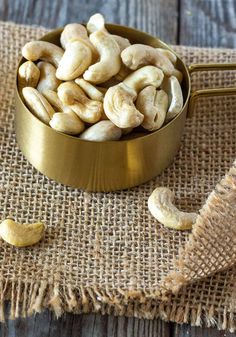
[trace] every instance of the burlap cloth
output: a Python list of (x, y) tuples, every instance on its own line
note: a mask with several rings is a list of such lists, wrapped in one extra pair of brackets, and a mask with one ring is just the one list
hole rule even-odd
[[(235, 294), (236, 269), (233, 265), (236, 257), (236, 168), (231, 166), (235, 157), (236, 143), (236, 100), (234, 96), (199, 100), (193, 119), (187, 121), (181, 149), (173, 164), (154, 180), (141, 186), (116, 193), (87, 193), (55, 183), (36, 171), (22, 155), (16, 143), (14, 131), (14, 98), (15, 70), (22, 46), (26, 42), (41, 36), (47, 30), (0, 22), (0, 103), (0, 152), (1, 156), (0, 177), (0, 210), (2, 219), (11, 216), (21, 222), (44, 221), (47, 225), (46, 237), (36, 246), (24, 249), (17, 249), (1, 241), (0, 256), (0, 319), (4, 320), (4, 300), (11, 300), (11, 318), (28, 315), (46, 308), (53, 309), (58, 317), (65, 311), (76, 312), (98, 312), (119, 315), (129, 315), (144, 318), (161, 318), (178, 322), (190, 322), (194, 325), (204, 324), (233, 330), (235, 326), (236, 311)], [(164, 228), (153, 219), (147, 208), (147, 200), (154, 187), (163, 185), (172, 188), (177, 194), (176, 204), (184, 210), (201, 211), (190, 240), (188, 231), (180, 232)], [(195, 62), (236, 62), (236, 53), (232, 50), (191, 48), (179, 46), (176, 50), (188, 64)], [(235, 86), (235, 72), (207, 73), (193, 76), (193, 88), (228, 86)], [(215, 187), (227, 171), (227, 176)]]

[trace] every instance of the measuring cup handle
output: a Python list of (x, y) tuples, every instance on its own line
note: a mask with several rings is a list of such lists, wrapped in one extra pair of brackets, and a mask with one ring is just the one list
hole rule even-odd
[[(189, 102), (188, 108), (187, 117), (192, 117), (194, 111), (196, 100), (200, 97), (224, 96), (236, 95), (236, 85), (235, 87), (221, 88), (216, 88), (202, 89), (191, 92)], [(213, 70), (217, 71), (236, 70), (236, 63), (227, 63), (223, 64), (214, 63), (210, 64), (193, 64), (188, 67), (188, 68), (190, 75), (195, 72), (206, 71), (213, 71)]]

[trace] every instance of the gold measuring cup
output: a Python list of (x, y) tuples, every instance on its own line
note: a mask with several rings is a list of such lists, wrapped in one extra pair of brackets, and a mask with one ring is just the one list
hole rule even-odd
[[(15, 127), (18, 144), (21, 150), (30, 163), (43, 174), (63, 184), (89, 191), (111, 191), (129, 188), (143, 183), (155, 177), (170, 165), (178, 151), (187, 115), (191, 116), (194, 109), (195, 102), (198, 97), (205, 96), (232, 95), (236, 94), (236, 88), (227, 88), (207, 89), (191, 92), (190, 74), (197, 71), (224, 70), (236, 69), (236, 64), (195, 64), (187, 67), (178, 55), (176, 67), (183, 73), (182, 89), (185, 103), (181, 112), (173, 120), (157, 131), (133, 139), (116, 141), (96, 142), (85, 141), (78, 138), (57, 132), (42, 122), (30, 112), (24, 103), (19, 93), (16, 79), (16, 106)], [(144, 32), (131, 28), (119, 25), (107, 24), (106, 27), (110, 33), (120, 35), (127, 38), (133, 43), (140, 43), (172, 50), (169, 46), (160, 40)], [(57, 29), (44, 36), (41, 40), (48, 41), (58, 45), (62, 29)], [(22, 57), (19, 66), (25, 61)]]

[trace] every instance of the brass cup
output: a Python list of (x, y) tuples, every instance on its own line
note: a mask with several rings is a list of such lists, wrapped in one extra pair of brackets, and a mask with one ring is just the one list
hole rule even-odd
[[(179, 149), (188, 109), (192, 113), (196, 98), (200, 96), (219, 95), (231, 95), (236, 93), (236, 88), (230, 88), (199, 90), (191, 94), (190, 72), (205, 70), (219, 70), (236, 69), (236, 64), (191, 65), (188, 69), (182, 60), (177, 56), (177, 62), (176, 67), (183, 73), (182, 89), (185, 103), (181, 112), (169, 123), (157, 131), (129, 140), (98, 142), (85, 141), (78, 138), (57, 132), (42, 122), (30, 112), (24, 103), (19, 93), (16, 79), (16, 87), (15, 91), (16, 101), (15, 129), (18, 144), (22, 152), (33, 166), (46, 176), (63, 184), (89, 191), (111, 191), (129, 188), (143, 183), (155, 177), (170, 165)], [(160, 47), (174, 51), (166, 44), (160, 40), (144, 32), (128, 27), (117, 25), (107, 24), (106, 27), (110, 33), (117, 34), (127, 38), (133, 43), (141, 43), (156, 47)], [(41, 40), (48, 41), (58, 45), (62, 29), (57, 29), (44, 36)], [(25, 60), (21, 58), (17, 70)]]

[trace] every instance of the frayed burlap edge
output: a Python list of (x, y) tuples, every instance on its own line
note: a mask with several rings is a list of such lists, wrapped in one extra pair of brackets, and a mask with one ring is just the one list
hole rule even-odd
[[(177, 293), (182, 286), (231, 267), (236, 261), (236, 159), (230, 170), (211, 193), (208, 198), (205, 204), (201, 210), (188, 241), (186, 245), (180, 254), (179, 258), (175, 263), (176, 270), (167, 275), (162, 285), (165, 290)], [(218, 229), (225, 236), (225, 240), (220, 248), (220, 241), (216, 241), (218, 252), (214, 247), (214, 241), (217, 236)], [(207, 255), (203, 252), (208, 251)], [(221, 222), (224, 218), (224, 224)], [(213, 260), (218, 262), (212, 263)]]
[(219, 310), (218, 304), (212, 305), (208, 308), (199, 303), (191, 309), (189, 301), (181, 305), (169, 298), (169, 301), (161, 302), (155, 299), (148, 298), (139, 292), (133, 292), (118, 290), (114, 290), (113, 292), (99, 291), (95, 288), (81, 286), (75, 290), (68, 287), (62, 287), (59, 285), (52, 285), (45, 282), (27, 282), (3, 280), (0, 283), (0, 321), (4, 323), (6, 314), (4, 308), (4, 304), (6, 300), (10, 301), (10, 311), (8, 317), (13, 320), (19, 317), (26, 317), (41, 312), (45, 309), (51, 309), (57, 318), (66, 312), (71, 312), (76, 314), (85, 313), (96, 313), (140, 318), (153, 319), (160, 318), (165, 321), (173, 321), (177, 323), (189, 323), (194, 326), (200, 326), (215, 327), (221, 330), (228, 330), (232, 332), (236, 331), (236, 286), (234, 292), (230, 309)]

